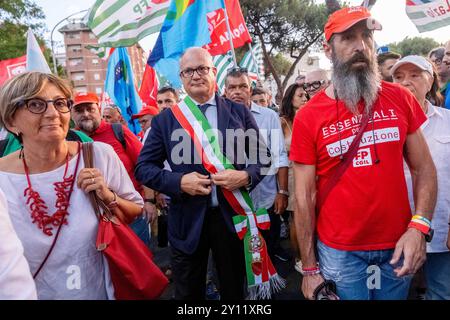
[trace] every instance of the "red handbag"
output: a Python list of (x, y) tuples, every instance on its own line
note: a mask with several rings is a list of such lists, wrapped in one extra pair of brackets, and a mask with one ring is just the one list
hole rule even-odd
[[(90, 192), (89, 196), (95, 211), (99, 219), (98, 233), (96, 242), (97, 250), (101, 251), (107, 259), (113, 285), (115, 292), (115, 298), (119, 300), (133, 300), (156, 299), (163, 293), (169, 282), (167, 278), (164, 274), (152, 260), (152, 253), (127, 224), (123, 223), (111, 213), (108, 207), (97, 197), (95, 192)], [(83, 143), (83, 155), (86, 169), (93, 167), (93, 148), (92, 143)]]

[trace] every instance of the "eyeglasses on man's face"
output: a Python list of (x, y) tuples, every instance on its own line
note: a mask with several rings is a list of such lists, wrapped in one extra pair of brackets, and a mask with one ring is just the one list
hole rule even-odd
[(184, 69), (184, 70), (180, 72), (180, 76), (185, 78), (189, 78), (193, 77), (195, 71), (200, 76), (202, 76), (208, 74), (209, 72), (213, 67), (205, 66), (200, 66), (196, 68), (195, 69), (191, 68)]
[(321, 81), (316, 81), (308, 83), (306, 83), (303, 85), (303, 89), (308, 92), (309, 91), (313, 91), (318, 89), (327, 81), (323, 80), (319, 80)]
[(32, 98), (21, 101), (20, 104), (32, 113), (37, 114), (41, 114), (46, 112), (49, 103), (53, 103), (56, 110), (61, 113), (69, 113), (73, 105), (73, 101), (67, 98), (60, 98), (52, 100), (46, 100), (39, 98)]

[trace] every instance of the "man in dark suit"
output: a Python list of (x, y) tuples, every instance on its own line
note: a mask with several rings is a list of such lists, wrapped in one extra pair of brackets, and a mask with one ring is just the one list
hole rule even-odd
[[(224, 196), (221, 189), (234, 190), (240, 188), (251, 189), (261, 181), (263, 169), (270, 166), (270, 154), (263, 140), (259, 138), (258, 128), (253, 117), (247, 108), (215, 94), (215, 81), (217, 71), (208, 52), (201, 48), (189, 48), (180, 59), (180, 75), (185, 89), (189, 96), (205, 115), (212, 129), (217, 129), (221, 151), (233, 164), (236, 170), (227, 169), (211, 176), (203, 165), (191, 139), (175, 117), (172, 109), (167, 109), (153, 119), (152, 128), (147, 141), (139, 157), (135, 176), (145, 185), (170, 196), (172, 201), (168, 217), (169, 240), (172, 248), (172, 264), (176, 299), (204, 299), (208, 254), (211, 249), (217, 269), (222, 299), (244, 299), (244, 286), (245, 268), (243, 244), (236, 234), (232, 220), (232, 216), (236, 215)], [(163, 163), (166, 159), (173, 171), (163, 170)]]

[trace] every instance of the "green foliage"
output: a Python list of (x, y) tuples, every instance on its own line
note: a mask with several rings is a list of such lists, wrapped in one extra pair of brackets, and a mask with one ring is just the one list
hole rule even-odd
[[(0, 60), (15, 58), (26, 54), (26, 45), (27, 41), (26, 34), (28, 27), (32, 29), (40, 46), (44, 48), (44, 55), (48, 63), (51, 70), (53, 71), (53, 64), (51, 50), (46, 47), (42, 36), (44, 29), (43, 21), (45, 16), (41, 8), (31, 0), (0, 0)], [(59, 75), (64, 75), (64, 69), (58, 64), (57, 69)]]
[(45, 16), (41, 8), (33, 2), (29, 0), (0, 0), (0, 60), (18, 57), (24, 55), (26, 52), (26, 32), (29, 27), (38, 35), (42, 34), (43, 26), (42, 21), (45, 17)]
[(289, 71), (290, 67), (291, 67), (292, 63), (281, 54), (279, 53), (278, 52), (275, 56), (270, 58), (273, 66), (278, 74), (281, 75), (286, 76)]
[(390, 51), (397, 52), (403, 56), (412, 55), (416, 55), (427, 56), (430, 51), (434, 48), (441, 45), (432, 38), (426, 38), (418, 37), (410, 38), (406, 37), (405, 39), (397, 43), (392, 43), (388, 45)]
[(27, 26), (18, 24), (17, 25), (8, 21), (6, 21), (1, 24), (0, 31), (0, 60), (3, 60), (18, 57), (24, 55), (26, 52), (26, 32), (28, 28)]
[[(262, 43), (267, 69), (273, 76), (278, 85), (279, 95), (283, 92), (288, 80), (292, 76), (296, 66), (302, 57), (310, 47), (317, 44), (320, 40), (323, 33), (323, 27), (329, 14), (325, 4), (317, 4), (311, 0), (240, 0), (241, 4), (248, 28), (254, 40), (258, 40)], [(286, 62), (280, 63), (281, 53), (288, 54), (295, 59), (288, 69)], [(286, 75), (285, 81), (281, 81), (280, 75)], [(278, 54), (278, 58), (274, 57)]]

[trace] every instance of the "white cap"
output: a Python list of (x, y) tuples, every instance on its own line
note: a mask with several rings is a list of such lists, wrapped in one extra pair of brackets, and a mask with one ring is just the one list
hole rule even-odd
[(391, 70), (391, 74), (394, 74), (397, 69), (401, 66), (407, 64), (412, 64), (416, 66), (420, 69), (424, 71), (427, 71), (432, 77), (433, 75), (433, 68), (431, 63), (425, 58), (421, 56), (415, 55), (408, 55), (410, 56), (406, 56), (401, 59), (393, 66)]

